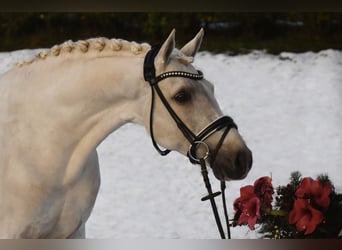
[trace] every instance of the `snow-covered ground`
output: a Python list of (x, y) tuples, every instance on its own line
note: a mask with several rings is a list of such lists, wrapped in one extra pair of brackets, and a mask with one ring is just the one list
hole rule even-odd
[[(239, 127), (240, 132), (253, 152), (254, 166), (246, 179), (228, 183), (228, 203), (230, 216), (233, 216), (232, 202), (239, 196), (239, 187), (252, 184), (256, 178), (267, 175), (272, 175), (274, 186), (287, 184), (291, 172), (298, 170), (305, 176), (315, 177), (322, 173), (327, 173), (333, 181), (338, 192), (342, 192), (342, 58), (342, 51), (326, 50), (318, 53), (309, 52), (298, 54), (284, 52), (277, 56), (258, 51), (245, 55), (231, 56), (224, 54), (213, 55), (207, 52), (200, 52), (196, 58), (195, 63), (204, 73), (206, 78), (215, 84), (217, 98), (224, 112), (233, 117)], [(144, 128), (134, 125), (126, 125), (108, 137), (98, 148), (101, 166), (102, 183), (95, 207), (87, 224), (87, 238), (183, 238), (202, 239), (219, 238), (209, 202), (201, 202), (200, 198), (206, 193), (198, 167), (190, 164), (185, 157), (175, 153), (163, 158), (155, 151)], [(13, 63), (31, 58), (39, 50), (23, 50), (0, 54), (0, 74), (10, 68)], [(244, 227), (232, 228), (232, 238), (256, 238), (257, 234)], [(219, 189), (219, 183), (214, 182), (214, 190)], [(215, 178), (211, 175), (212, 183)]]

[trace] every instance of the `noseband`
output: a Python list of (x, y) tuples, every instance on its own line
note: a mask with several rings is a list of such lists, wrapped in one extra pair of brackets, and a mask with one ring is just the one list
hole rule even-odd
[[(226, 136), (231, 128), (237, 129), (237, 125), (234, 123), (233, 119), (228, 116), (221, 116), (209, 124), (198, 133), (196, 134), (192, 132), (180, 118), (172, 108), (159, 87), (158, 83), (166, 78), (179, 77), (195, 80), (203, 80), (203, 75), (201, 71), (197, 71), (197, 74), (181, 71), (173, 71), (165, 72), (157, 76), (155, 71), (154, 60), (160, 49), (160, 46), (153, 46), (150, 51), (146, 55), (144, 61), (144, 77), (145, 81), (149, 82), (151, 89), (151, 95), (150, 126), (150, 132), (153, 145), (163, 157), (172, 151), (168, 149), (161, 149), (158, 145), (154, 137), (153, 124), (153, 120), (155, 97), (155, 93), (156, 93), (184, 136), (189, 142), (189, 149), (187, 154), (189, 158), (190, 162), (201, 165), (201, 170), (204, 182), (209, 194), (201, 199), (202, 201), (206, 200), (210, 200), (218, 229), (223, 240), (225, 235), (217, 209), (214, 197), (222, 194), (222, 199), (227, 227), (228, 238), (230, 238), (230, 232), (228, 216), (225, 199), (225, 182), (221, 180), (221, 192), (217, 192), (213, 193), (211, 187), (206, 166), (206, 161), (208, 157), (211, 165), (213, 164)], [(218, 131), (224, 129), (223, 133), (214, 150), (211, 152), (205, 140)], [(197, 155), (197, 151), (201, 147), (205, 149), (205, 154)]]

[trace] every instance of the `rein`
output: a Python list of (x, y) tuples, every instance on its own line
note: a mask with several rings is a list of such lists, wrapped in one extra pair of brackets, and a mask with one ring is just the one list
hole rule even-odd
[[(171, 71), (163, 73), (157, 76), (155, 71), (154, 60), (160, 50), (160, 46), (153, 46), (150, 51), (146, 55), (144, 61), (144, 77), (145, 81), (149, 82), (151, 89), (151, 95), (150, 126), (150, 132), (153, 145), (163, 157), (172, 151), (168, 149), (161, 149), (155, 140), (153, 128), (153, 119), (155, 99), (155, 94), (157, 94), (165, 107), (173, 119), (184, 136), (190, 143), (189, 149), (187, 154), (191, 163), (200, 165), (204, 183), (209, 194), (201, 199), (203, 201), (210, 200), (211, 206), (220, 235), (222, 239), (226, 238), (218, 211), (215, 200), (215, 197), (222, 194), (222, 200), (227, 230), (228, 239), (231, 239), (228, 214), (225, 199), (225, 181), (221, 181), (221, 191), (213, 193), (209, 179), (206, 163), (206, 160), (210, 157), (209, 161), (211, 165), (215, 162), (216, 157), (230, 129), (233, 128), (237, 129), (237, 125), (234, 123), (233, 119), (228, 116), (224, 116), (220, 117), (209, 124), (197, 134), (195, 134), (189, 129), (172, 108), (160, 89), (158, 85), (159, 82), (167, 78), (174, 77), (181, 77), (196, 80), (203, 80), (203, 75), (201, 71), (197, 71), (197, 74), (181, 71)], [(216, 132), (223, 129), (225, 129), (213, 152), (210, 152), (209, 145), (204, 141)], [(197, 151), (200, 146), (205, 148), (205, 154), (198, 156)]]

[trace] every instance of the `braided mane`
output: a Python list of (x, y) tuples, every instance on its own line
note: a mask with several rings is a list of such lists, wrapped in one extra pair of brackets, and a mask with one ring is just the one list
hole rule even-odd
[(80, 40), (76, 42), (69, 40), (61, 44), (56, 45), (49, 49), (41, 51), (35, 58), (30, 61), (27, 61), (16, 63), (16, 66), (22, 66), (32, 64), (33, 62), (45, 59), (49, 57), (57, 57), (63, 55), (74, 53), (81, 54), (85, 54), (91, 52), (97, 52), (97, 55), (100, 56), (112, 55), (119, 52), (127, 52), (136, 55), (143, 54), (150, 49), (150, 45), (146, 43), (141, 44), (134, 42), (129, 42), (125, 40), (119, 39), (110, 39), (102, 37), (97, 38), (93, 38), (85, 40)]

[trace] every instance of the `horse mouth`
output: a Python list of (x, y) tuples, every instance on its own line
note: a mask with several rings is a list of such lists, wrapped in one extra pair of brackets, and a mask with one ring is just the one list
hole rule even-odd
[(245, 178), (250, 170), (252, 166), (252, 153), (247, 147), (246, 150), (240, 151), (236, 156), (233, 161), (228, 155), (221, 156), (217, 156), (215, 160), (210, 164), (213, 171), (214, 176), (220, 181), (235, 180), (240, 180)]

